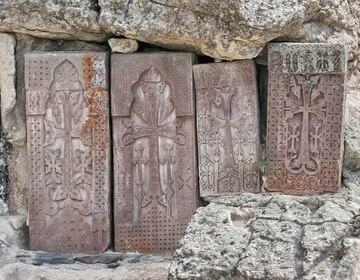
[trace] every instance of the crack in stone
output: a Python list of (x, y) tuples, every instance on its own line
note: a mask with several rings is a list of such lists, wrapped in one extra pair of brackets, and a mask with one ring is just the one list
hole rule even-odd
[(299, 241), (298, 241), (296, 246), (297, 250), (297, 255), (296, 253), (294, 257), (295, 261), (295, 268), (297, 275), (299, 279), (304, 276), (304, 264), (305, 254), (304, 249), (302, 246), (303, 238), (304, 240), (305, 226), (301, 227), (301, 231)]
[[(163, 6), (169, 8), (179, 8), (179, 7), (171, 5), (156, 1), (157, 0), (149, 0), (149, 2), (150, 2), (157, 5)], [(132, 0), (128, 1), (130, 2)]]
[[(330, 250), (320, 250), (317, 252), (321, 255), (313, 261), (312, 260), (312, 264), (306, 272), (304, 270), (304, 274), (302, 275), (308, 275), (319, 265), (328, 258), (332, 256), (334, 256), (334, 251)], [(343, 249), (344, 245), (343, 244), (343, 240), (346, 238), (348, 238), (348, 236), (344, 236), (342, 240), (339, 242), (341, 242), (340, 249)], [(327, 248), (327, 249), (335, 247), (333, 246), (336, 245), (340, 245), (335, 243), (334, 244), (330, 244), (329, 248)], [(339, 249), (338, 251), (340, 251)]]
[[(250, 236), (247, 244), (239, 256), (239, 258), (238, 260), (231, 271), (231, 276), (236, 276), (237, 274), (237, 270), (238, 266), (242, 260), (246, 258), (247, 257), (243, 257), (244, 253), (246, 252), (248, 247), (250, 246), (251, 242), (255, 239), (254, 236), (254, 232), (252, 231), (250, 231)], [(240, 276), (242, 276), (241, 274)]]
[(304, 226), (308, 225), (312, 225), (316, 226), (318, 225), (322, 225), (326, 223), (333, 223), (335, 222), (345, 224), (345, 225), (349, 223), (345, 222), (342, 222), (334, 219), (318, 222), (308, 222), (302, 223), (298, 221), (283, 219), (280, 217), (284, 216), (282, 215), (278, 218), (262, 217), (256, 218), (256, 220), (267, 220), (281, 222), (286, 222), (293, 223), (301, 227)]

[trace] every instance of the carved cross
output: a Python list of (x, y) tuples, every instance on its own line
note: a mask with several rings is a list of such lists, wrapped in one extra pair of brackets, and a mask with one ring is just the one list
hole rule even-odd
[[(72, 139), (76, 138), (80, 138), (81, 129), (77, 127), (73, 127), (73, 120), (79, 117), (79, 113), (76, 106), (73, 106), (74, 101), (79, 99), (77, 95), (82, 94), (81, 92), (65, 91), (55, 91), (53, 98), (53, 112), (56, 122), (47, 122), (46, 124), (48, 132), (47, 138), (48, 138), (46, 142), (52, 142), (56, 138), (61, 138), (64, 140), (62, 165), (63, 171), (63, 182), (61, 195), (54, 199), (54, 201), (59, 201), (64, 200), (68, 197), (77, 200), (82, 199), (80, 194), (75, 194), (73, 188), (72, 145)], [(59, 110), (60, 106), (62, 109), (62, 116)]]
[(223, 114), (223, 118), (215, 114), (215, 117), (222, 125), (218, 127), (218, 130), (224, 126), (224, 169), (232, 168), (230, 169), (236, 169), (236, 166), (233, 155), (233, 143), (232, 138), (231, 127), (236, 127), (238, 130), (239, 128), (236, 121), (237, 117), (233, 118), (231, 117), (233, 100), (237, 93), (231, 88), (224, 89), (216, 89), (214, 103), (217, 108), (221, 108)]
[[(301, 104), (294, 113), (292, 119), (289, 119), (290, 133), (288, 137), (291, 143), (289, 151), (293, 155), (290, 161), (287, 161), (287, 166), (292, 172), (297, 173), (304, 171), (311, 174), (316, 172), (319, 167), (317, 161), (310, 155), (310, 148), (314, 151), (317, 150), (318, 140), (320, 140), (318, 135), (320, 130), (321, 125), (312, 123), (310, 123), (310, 114), (317, 116), (316, 107), (317, 109), (316, 102), (324, 97), (323, 93), (320, 89), (315, 89), (315, 86), (319, 84), (321, 76), (307, 75), (305, 76), (292, 76), (290, 90), (292, 98), (297, 102)], [(294, 116), (301, 114), (301, 124), (296, 123)], [(297, 152), (295, 148), (295, 143), (300, 142), (300, 150)], [(311, 133), (310, 130), (313, 125), (315, 129), (315, 133)], [(300, 126), (300, 131), (296, 130)], [(308, 140), (312, 139), (312, 143)]]
[(49, 150), (45, 151), (47, 152), (45, 159), (45, 174), (50, 174), (50, 176), (49, 180), (47, 180), (46, 184), (53, 183), (60, 183), (59, 180), (58, 176), (62, 176), (61, 162), (60, 158), (61, 152), (60, 148), (56, 150)]
[[(148, 138), (149, 154), (148, 164), (149, 162), (149, 173), (151, 177), (150, 181), (149, 192), (158, 193), (160, 187), (160, 196), (157, 196), (157, 202), (166, 208), (166, 213), (170, 216), (172, 204), (170, 206), (169, 190), (166, 186), (162, 186), (160, 178), (159, 139), (161, 137), (177, 141), (178, 139), (176, 117), (173, 110), (172, 101), (170, 97), (165, 97), (165, 90), (171, 90), (167, 82), (163, 81), (159, 71), (151, 67), (143, 73), (138, 82), (134, 87), (135, 103), (133, 111), (142, 121), (133, 121), (128, 123), (128, 127), (132, 131), (123, 136), (123, 141), (125, 145), (129, 145), (142, 138)], [(140, 91), (143, 98), (139, 97)]]

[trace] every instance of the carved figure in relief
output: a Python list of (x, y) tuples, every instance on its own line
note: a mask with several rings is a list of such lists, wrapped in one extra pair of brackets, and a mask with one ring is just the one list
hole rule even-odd
[(176, 183), (174, 171), (174, 166), (176, 162), (173, 155), (176, 144), (185, 145), (185, 136), (177, 132), (177, 128), (182, 124), (176, 118), (173, 100), (172, 99), (172, 87), (164, 78), (161, 72), (154, 67), (150, 67), (141, 74), (138, 80), (132, 87), (133, 99), (131, 109), (131, 119), (125, 120), (124, 124), (131, 131), (123, 136), (123, 141), (125, 145), (132, 145), (133, 149), (134, 181), (134, 221), (138, 220), (141, 216), (144, 208), (149, 207), (154, 202), (165, 210), (167, 217), (174, 217), (174, 208), (175, 206), (174, 197), (176, 189)]
[(314, 175), (319, 171), (320, 165), (319, 154), (320, 156), (322, 122), (319, 108), (324, 97), (324, 92), (321, 87), (321, 76), (317, 75), (295, 75), (290, 77), (290, 91), (289, 96), (297, 108), (287, 120), (288, 125), (287, 158), (285, 162), (285, 165), (288, 170), (296, 174), (304, 172), (309, 175)]
[(78, 71), (70, 61), (66, 60), (55, 68), (52, 82), (50, 88), (52, 92), (47, 104), (44, 121), (45, 131), (45, 139), (44, 143), (46, 147), (45, 170), (47, 191), (49, 199), (53, 201), (49, 210), (49, 215), (54, 215), (61, 209), (70, 205), (77, 210), (83, 215), (89, 215), (91, 212), (91, 183), (92, 157), (90, 151), (81, 140), (82, 119), (86, 111), (86, 105), (83, 88), (79, 80)]

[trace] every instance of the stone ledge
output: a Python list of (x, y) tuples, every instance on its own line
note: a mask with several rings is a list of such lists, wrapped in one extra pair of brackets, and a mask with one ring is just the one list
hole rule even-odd
[(36, 280), (40, 279), (45, 280), (67, 280), (71, 279), (82, 280), (100, 280), (98, 279), (107, 280), (137, 280), (141, 279), (156, 280), (166, 280), (167, 278), (169, 262), (165, 262), (163, 263), (152, 263), (148, 264), (142, 263), (133, 264), (125, 266), (120, 266), (114, 269), (110, 269), (97, 267), (89, 268), (88, 266), (80, 268), (79, 267), (75, 268), (68, 267), (64, 265), (50, 266), (37, 266), (20, 263), (16, 263), (10, 264), (1, 269), (0, 270), (0, 280)]
[(167, 279), (169, 266), (171, 258), (133, 253), (123, 253), (107, 251), (106, 253), (94, 255), (74, 254), (58, 254), (36, 251), (29, 251), (20, 249), (15, 246), (6, 246), (6, 250), (2, 252), (0, 243), (0, 257), (5, 259), (9, 262), (2, 267), (0, 261), (0, 280), (36, 280), (40, 279), (44, 280), (51, 279), (63, 280), (76, 279), (93, 280), (104, 279), (110, 279), (114, 280), (118, 279), (135, 280), (141, 279), (158, 280), (163, 280)]

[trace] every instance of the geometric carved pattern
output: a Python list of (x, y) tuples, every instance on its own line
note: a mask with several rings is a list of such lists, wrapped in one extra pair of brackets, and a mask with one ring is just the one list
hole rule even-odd
[(343, 118), (345, 94), (346, 56), (344, 46), (335, 44), (269, 44), (269, 76), (268, 99), (267, 142), (267, 157), (268, 169), (265, 179), (265, 188), (270, 191), (281, 191), (288, 194), (311, 194), (325, 192), (337, 192), (340, 186), (341, 168), (343, 144)]
[(232, 194), (238, 194), (244, 192), (258, 192), (260, 188), (260, 183), (257, 163), (259, 144), (259, 113), (256, 86), (256, 78), (254, 61), (248, 60), (236, 62), (193, 65), (196, 91), (197, 116), (200, 189), (200, 196)]
[(28, 53), (25, 58), (28, 153), (30, 173), (29, 177), (30, 187), (29, 210), (30, 248), (34, 250), (74, 253), (81, 252), (92, 253), (104, 251), (110, 243), (108, 192), (109, 184), (109, 128), (107, 103), (108, 97), (107, 86), (107, 56), (103, 53), (60, 53)]
[(115, 249), (123, 251), (137, 251), (147, 253), (153, 253), (172, 254), (175, 250), (178, 242), (182, 236), (196, 206), (195, 146), (192, 80), (192, 55), (183, 53), (172, 54), (168, 53), (160, 54), (112, 55), (112, 99), (114, 155), (114, 184), (115, 204), (114, 208), (115, 232)]

